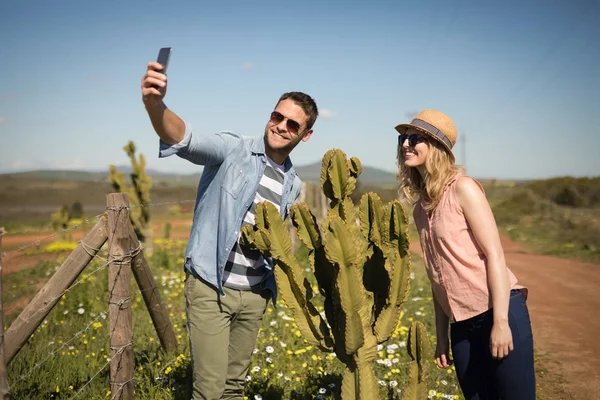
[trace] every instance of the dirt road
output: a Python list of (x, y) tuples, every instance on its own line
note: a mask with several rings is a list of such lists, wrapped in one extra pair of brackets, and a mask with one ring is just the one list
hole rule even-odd
[(557, 373), (564, 376), (568, 382), (564, 385), (565, 393), (548, 396), (549, 399), (566, 399), (587, 400), (600, 399), (600, 319), (597, 314), (600, 310), (600, 265), (581, 262), (534, 254), (503, 238), (503, 243), (508, 266), (517, 276), (521, 284), (529, 288), (528, 304), (533, 325), (535, 347), (547, 356)]

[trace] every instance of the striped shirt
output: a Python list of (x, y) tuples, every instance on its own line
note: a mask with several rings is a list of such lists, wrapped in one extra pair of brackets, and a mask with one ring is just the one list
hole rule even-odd
[[(265, 266), (266, 262), (258, 250), (252, 250), (240, 244), (240, 236), (234, 245), (224, 269), (223, 282), (224, 286), (240, 290), (248, 290), (262, 281), (267, 273)], [(274, 204), (278, 211), (280, 208), (284, 177), (283, 165), (278, 165), (267, 157), (267, 163), (254, 200), (244, 216), (242, 226), (255, 224), (255, 211), (257, 204), (263, 201), (268, 201)]]

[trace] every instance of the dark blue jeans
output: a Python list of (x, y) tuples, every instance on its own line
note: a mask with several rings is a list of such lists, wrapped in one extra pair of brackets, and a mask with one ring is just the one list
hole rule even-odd
[(512, 332), (514, 349), (506, 358), (500, 360), (492, 359), (490, 347), (490, 336), (493, 323), (493, 309), (466, 320), (451, 324), (451, 344), (454, 361), (459, 383), (466, 400), (535, 400), (535, 380), (533, 346), (533, 338), (528, 310), (525, 299), (519, 290), (511, 290), (508, 318), (510, 328)]

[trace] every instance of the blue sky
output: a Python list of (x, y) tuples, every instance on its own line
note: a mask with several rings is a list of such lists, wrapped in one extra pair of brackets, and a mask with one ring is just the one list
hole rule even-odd
[(157, 159), (158, 141), (141, 102), (140, 81), (148, 61), (155, 60), (159, 47), (173, 47), (169, 71), (169, 87), (165, 103), (194, 127), (195, 132), (207, 134), (229, 129), (246, 135), (261, 135), (276, 100), (284, 91), (301, 90), (314, 97), (322, 113), (310, 139), (296, 148), (291, 156), (297, 166), (319, 161), (327, 149), (339, 148), (370, 166), (395, 171), (396, 124), (409, 120), (408, 115), (425, 108), (439, 109), (453, 117), (461, 136), (455, 150), (458, 163), (466, 162), (468, 173), (479, 178), (541, 178), (566, 175), (600, 176), (600, 1), (306, 1), (300, 2), (248, 1), (25, 1), (3, 1), (0, 5), (0, 77), (0, 172), (40, 169), (105, 169), (110, 163), (127, 164), (122, 147), (131, 139), (145, 155), (151, 168), (167, 172), (193, 173), (198, 167), (176, 157)]

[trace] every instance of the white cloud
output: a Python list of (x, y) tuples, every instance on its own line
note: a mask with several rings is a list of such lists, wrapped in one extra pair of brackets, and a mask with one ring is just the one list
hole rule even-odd
[(333, 110), (327, 109), (323, 109), (319, 111), (319, 116), (325, 118), (332, 118), (336, 116), (337, 115)]
[[(89, 161), (84, 158), (67, 158), (63, 159), (50, 159), (42, 160), (44, 159), (28, 160), (23, 159), (4, 162), (0, 163), (0, 170), (7, 171), (21, 171), (42, 169), (61, 170), (85, 170), (90, 169)], [(109, 169), (107, 165), (105, 169)]]
[(252, 70), (256, 68), (257, 67), (256, 63), (252, 62), (244, 62), (242, 65), (242, 69), (247, 70)]

